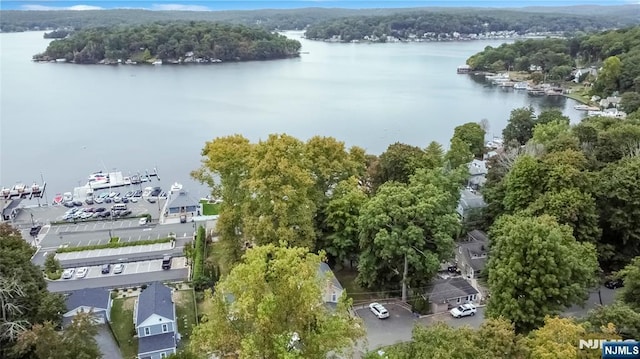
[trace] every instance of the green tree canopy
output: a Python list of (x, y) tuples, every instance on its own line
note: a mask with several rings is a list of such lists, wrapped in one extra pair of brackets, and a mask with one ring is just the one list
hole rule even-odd
[(485, 131), (479, 123), (468, 122), (462, 125), (458, 126), (454, 129), (454, 133), (453, 137), (458, 138), (464, 142), (468, 145), (471, 152), (475, 157), (482, 158), (484, 151), (484, 147)]
[(512, 110), (509, 120), (502, 133), (503, 139), (506, 144), (515, 143), (523, 146), (532, 136), (536, 120), (535, 114), (533, 108), (529, 107), (530, 108), (520, 108)]
[(324, 306), (323, 291), (330, 279), (319, 274), (320, 256), (310, 253), (305, 248), (287, 248), (271, 244), (248, 249), (242, 261), (218, 284), (214, 293), (206, 299), (212, 303), (202, 323), (193, 330), (190, 345), (193, 352), (212, 354), (224, 357), (253, 358), (259, 357), (278, 358), (326, 358), (329, 352), (348, 352), (353, 349), (355, 342), (364, 335), (362, 324), (348, 313), (349, 302), (343, 294), (334, 312)]
[(554, 315), (567, 306), (584, 301), (588, 290), (595, 282), (595, 276), (598, 266), (595, 248), (591, 243), (580, 243), (575, 240), (568, 226), (559, 225), (554, 218), (547, 215), (536, 217), (506, 215), (499, 218), (490, 230), (491, 246), (491, 255), (488, 262), (488, 283), (491, 293), (486, 313), (489, 317), (496, 318), (502, 316), (511, 320), (519, 332), (527, 332), (542, 325), (545, 315)]

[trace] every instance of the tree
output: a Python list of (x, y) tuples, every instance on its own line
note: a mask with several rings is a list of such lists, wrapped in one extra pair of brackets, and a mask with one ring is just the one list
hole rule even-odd
[(323, 248), (327, 253), (335, 258), (337, 262), (342, 263), (349, 259), (354, 259), (358, 251), (358, 237), (359, 233), (358, 222), (358, 217), (362, 206), (367, 200), (367, 196), (360, 187), (356, 178), (352, 178), (339, 182), (335, 189), (326, 209), (326, 226), (331, 230), (327, 234), (326, 242)]
[(349, 301), (343, 294), (334, 312), (325, 306), (322, 292), (330, 278), (318, 276), (321, 256), (310, 253), (304, 248), (287, 248), (270, 244), (249, 249), (239, 264), (217, 285), (215, 293), (208, 295), (207, 300), (211, 302), (211, 307), (205, 314), (205, 319), (192, 333), (190, 347), (193, 352), (213, 354), (226, 358), (325, 358), (329, 352), (343, 353), (353, 349), (355, 342), (364, 335), (362, 324), (348, 313)]
[(242, 207), (246, 202), (249, 195), (248, 191), (240, 185), (249, 177), (249, 163), (253, 147), (247, 139), (240, 135), (234, 135), (226, 137), (219, 137), (206, 143), (202, 153), (203, 158), (201, 168), (192, 172), (191, 176), (202, 183), (208, 184), (214, 194), (222, 197), (223, 201), (220, 206), (219, 216), (216, 230), (218, 231), (225, 254), (224, 258), (233, 263), (239, 260), (244, 242), (242, 235)]
[(445, 160), (450, 168), (456, 168), (471, 162), (473, 158), (473, 154), (470, 149), (468, 144), (462, 140), (456, 137), (452, 137), (450, 147), (445, 156)]
[(379, 163), (380, 169), (377, 177), (374, 181), (377, 187), (389, 181), (396, 181), (402, 183), (408, 183), (410, 177), (418, 168), (422, 168), (422, 165), (424, 152), (418, 147), (396, 142), (388, 147), (386, 151), (381, 154), (379, 158)]
[(553, 359), (576, 358), (585, 358), (596, 359), (601, 357), (601, 352), (596, 350), (590, 351), (580, 351), (577, 343), (582, 339), (620, 339), (615, 333), (615, 328), (609, 327), (602, 328), (600, 333), (596, 334), (589, 334), (583, 326), (568, 318), (548, 317), (544, 318), (544, 326), (530, 333), (526, 341), (529, 352), (530, 358)]
[(488, 359), (483, 352), (483, 348), (476, 345), (473, 340), (475, 333), (470, 327), (453, 328), (442, 322), (438, 322), (435, 324), (427, 327), (423, 326), (415, 326), (412, 333), (412, 341), (403, 345), (389, 349), (387, 354), (389, 358), (400, 359), (458, 359), (477, 358)]
[(640, 180), (640, 157), (632, 157), (610, 164), (599, 173), (596, 199), (602, 221), (603, 234), (602, 239), (604, 243), (614, 245), (616, 249), (616, 261), (623, 263), (640, 254), (640, 224), (637, 219), (640, 218), (640, 187), (636, 185)]
[(528, 108), (520, 108), (512, 110), (510, 116), (507, 126), (504, 129), (502, 133), (504, 142), (508, 144), (514, 141), (523, 146), (532, 136), (532, 133), (536, 120), (534, 111), (532, 107)]
[(444, 160), (444, 152), (441, 145), (437, 142), (433, 141), (432, 140), (424, 151), (424, 168), (429, 169), (433, 169), (442, 167)]
[(542, 166), (536, 158), (528, 155), (523, 155), (518, 157), (510, 170), (504, 179), (505, 191), (503, 202), (503, 206), (508, 213), (514, 213), (520, 210), (526, 209), (529, 205), (535, 201), (542, 192), (544, 183), (539, 179), (544, 178)]
[(266, 141), (259, 142), (255, 147), (248, 163), (250, 170), (249, 178), (244, 180), (242, 185), (250, 195), (244, 204), (243, 221), (243, 230), (247, 239), (259, 245), (286, 241), (289, 245), (311, 248), (315, 247), (316, 236), (313, 219), (316, 209), (315, 203), (310, 197), (314, 184), (312, 173), (308, 170), (310, 166), (306, 157), (304, 143), (288, 135), (270, 135)]
[(483, 322), (476, 334), (475, 338), (475, 345), (484, 349), (487, 354), (487, 358), (518, 358), (522, 356), (524, 352), (522, 338), (516, 334), (514, 324), (503, 318), (493, 319), (489, 318)]
[(437, 271), (442, 261), (452, 257), (453, 237), (458, 231), (459, 223), (455, 208), (457, 204), (461, 179), (460, 172), (446, 173), (442, 170), (423, 170), (418, 171), (411, 179), (409, 185), (393, 182), (387, 183), (361, 208), (359, 220), (361, 253), (358, 267), (359, 271), (358, 282), (364, 287), (398, 289), (402, 283), (406, 259), (407, 285), (417, 288), (423, 287)]
[(625, 304), (634, 309), (640, 311), (640, 256), (638, 256), (622, 270), (618, 274), (624, 281), (624, 287), (621, 289), (620, 298)]
[(603, 306), (599, 306), (589, 312), (585, 320), (592, 327), (599, 328), (613, 324), (617, 330), (617, 333), (625, 339), (630, 338), (634, 339), (640, 337), (640, 313), (628, 306), (627, 304), (617, 301), (610, 305)]
[(45, 270), (45, 272), (50, 273), (56, 273), (62, 269), (62, 268), (59, 261), (55, 258), (55, 253), (53, 252), (46, 255), (44, 266)]
[(48, 321), (41, 324), (36, 324), (28, 331), (21, 334), (16, 345), (16, 350), (22, 354), (33, 353), (37, 359), (43, 359), (55, 358), (66, 359), (92, 359), (103, 358), (95, 338), (97, 331), (92, 312), (79, 312), (73, 319), (70, 325), (61, 332), (57, 332), (53, 323)]
[(2, 298), (2, 316), (0, 320), (0, 357), (13, 357), (12, 350), (18, 334), (36, 324), (49, 320), (54, 321), (54, 325), (59, 325), (61, 318), (60, 313), (64, 312), (65, 305), (61, 295), (47, 292), (45, 281), (40, 268), (31, 263), (31, 258), (35, 250), (23, 239), (18, 231), (5, 223), (1, 223), (0, 228), (0, 280), (0, 291)]
[(471, 122), (455, 127), (453, 137), (458, 138), (464, 142), (469, 146), (469, 149), (473, 154), (476, 158), (481, 158), (484, 153), (484, 143), (486, 131), (482, 127), (480, 124)]
[(640, 93), (636, 92), (626, 92), (621, 95), (620, 105), (621, 109), (629, 114), (636, 111), (640, 108)]
[(562, 121), (550, 121), (552, 122), (542, 123), (536, 124), (533, 130), (533, 135), (531, 140), (536, 143), (544, 145), (547, 149), (561, 134), (569, 133), (570, 129), (569, 124)]
[(550, 216), (531, 217), (519, 215), (507, 215), (499, 218), (491, 229), (491, 255), (488, 262), (488, 284), (492, 294), (486, 312), (489, 317), (496, 318), (502, 316), (511, 320), (518, 332), (527, 332), (536, 328), (543, 324), (544, 316), (556, 314), (565, 307), (585, 300), (588, 288), (595, 284), (595, 274), (598, 268), (596, 252), (594, 246), (589, 243), (580, 243), (575, 240), (568, 226), (560, 225)]
[(602, 68), (598, 73), (598, 77), (593, 87), (593, 92), (601, 96), (606, 96), (619, 89), (619, 79), (622, 72), (622, 62), (618, 56), (610, 56), (604, 60)]

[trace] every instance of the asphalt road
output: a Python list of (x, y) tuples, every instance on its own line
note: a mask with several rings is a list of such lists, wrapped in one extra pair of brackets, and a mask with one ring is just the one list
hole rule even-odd
[(48, 281), (47, 284), (49, 292), (66, 292), (86, 288), (116, 288), (147, 283), (151, 283), (155, 281), (171, 281), (186, 280), (188, 276), (188, 268), (182, 268), (163, 271), (155, 271), (151, 272), (126, 275), (116, 275), (99, 278), (87, 278), (78, 280), (56, 281)]

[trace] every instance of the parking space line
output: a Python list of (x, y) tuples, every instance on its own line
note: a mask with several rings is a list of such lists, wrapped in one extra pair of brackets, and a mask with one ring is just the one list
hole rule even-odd
[(140, 265), (140, 262), (137, 262), (136, 267), (134, 271), (134, 273), (138, 273), (138, 269)]
[(89, 240), (88, 244), (86, 245), (90, 246), (92, 244), (93, 240)]

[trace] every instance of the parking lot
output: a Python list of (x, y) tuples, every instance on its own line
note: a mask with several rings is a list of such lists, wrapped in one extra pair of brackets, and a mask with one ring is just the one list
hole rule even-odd
[(119, 256), (132, 254), (162, 251), (172, 250), (173, 246), (171, 243), (157, 243), (155, 244), (126, 247), (104, 249), (81, 251), (76, 252), (60, 253), (56, 254), (56, 258), (61, 261), (110, 256)]
[[(162, 266), (162, 259), (157, 260), (143, 261), (124, 264), (124, 268), (122, 273), (118, 274), (113, 274), (113, 265), (109, 274), (102, 274), (101, 270), (103, 266), (94, 266), (88, 267), (88, 272), (84, 278), (77, 278), (75, 274), (72, 279), (60, 279), (56, 281), (73, 281), (75, 280), (80, 281), (95, 278), (103, 278), (111, 276), (119, 276), (133, 274), (147, 273), (159, 271), (163, 271)], [(186, 261), (185, 257), (177, 257), (172, 259), (172, 269), (186, 268)], [(76, 272), (77, 274), (77, 267)]]

